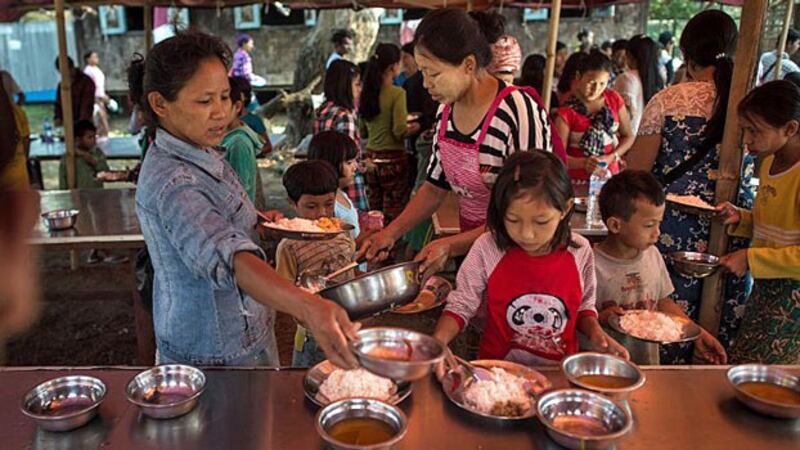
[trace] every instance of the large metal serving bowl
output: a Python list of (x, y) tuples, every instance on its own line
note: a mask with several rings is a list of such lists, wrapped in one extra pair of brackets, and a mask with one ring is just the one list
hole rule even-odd
[(755, 364), (733, 366), (728, 370), (727, 375), (728, 380), (735, 390), (737, 399), (752, 409), (760, 413), (779, 418), (800, 418), (800, 406), (770, 401), (751, 394), (741, 389), (739, 385), (748, 382), (765, 382), (789, 388), (800, 393), (800, 378), (777, 368), (765, 365)]
[[(418, 332), (400, 328), (378, 327), (359, 330), (358, 335), (359, 339), (349, 344), (363, 368), (375, 374), (395, 380), (413, 381), (427, 376), (444, 357), (445, 353), (445, 348), (439, 341), (432, 337)], [(384, 356), (389, 354), (408, 359), (392, 359)], [(377, 355), (377, 351), (385, 355)]]
[(167, 419), (182, 416), (193, 410), (198, 401), (199, 396), (203, 393), (206, 383), (205, 373), (198, 369), (188, 365), (160, 365), (142, 372), (131, 379), (126, 388), (127, 399), (132, 403), (138, 406), (145, 415), (158, 419)]
[(41, 216), (45, 224), (49, 230), (53, 231), (66, 230), (72, 228), (76, 223), (79, 210), (75, 209), (57, 209), (52, 211), (44, 212)]
[[(630, 431), (632, 427), (632, 419), (624, 409), (608, 398), (597, 393), (574, 389), (562, 389), (547, 393), (540, 398), (537, 404), (537, 409), (540, 420), (545, 426), (550, 437), (559, 444), (571, 449), (592, 450), (605, 449), (611, 446), (620, 438)], [(590, 426), (600, 428), (606, 431), (599, 433), (589, 433), (583, 430)], [(567, 430), (558, 427), (562, 424), (572, 425), (577, 429)]]
[[(334, 449), (347, 450), (387, 450), (391, 448), (404, 437), (407, 431), (407, 417), (399, 408), (374, 399), (348, 399), (335, 402), (320, 410), (317, 415), (316, 428), (321, 437)], [(333, 426), (344, 419), (367, 418), (380, 420), (390, 425), (397, 432), (392, 439), (379, 444), (366, 446), (345, 444), (334, 439), (327, 431)]]
[[(625, 400), (630, 394), (645, 384), (645, 375), (635, 364), (622, 358), (607, 354), (591, 352), (584, 352), (567, 357), (562, 362), (562, 369), (567, 379), (572, 386), (601, 393), (616, 400)], [(605, 388), (582, 382), (577, 378), (588, 375), (606, 375), (623, 377), (631, 380), (631, 385), (621, 388)]]
[(34, 419), (41, 428), (51, 431), (67, 431), (83, 426), (95, 417), (99, 406), (106, 394), (106, 387), (102, 381), (96, 378), (87, 376), (66, 376), (47, 381), (37, 386), (24, 395), (20, 408), (24, 414)]
[(699, 278), (704, 278), (710, 276), (718, 270), (720, 261), (719, 257), (707, 253), (691, 252), (683, 251), (671, 253), (673, 264), (677, 271), (682, 274), (690, 277)]
[(421, 283), (419, 269), (420, 262), (408, 262), (387, 267), (355, 278), (349, 281), (329, 287), (319, 292), (321, 297), (334, 301), (346, 310), (351, 320), (357, 320), (375, 315), (409, 303), (417, 297), (421, 289)]

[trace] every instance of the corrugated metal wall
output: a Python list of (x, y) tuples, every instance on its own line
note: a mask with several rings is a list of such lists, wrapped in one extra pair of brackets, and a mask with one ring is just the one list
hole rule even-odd
[[(0, 69), (6, 70), (10, 72), (25, 92), (55, 90), (60, 78), (55, 68), (54, 63), (58, 53), (58, 47), (56, 33), (56, 26), (54, 21), (37, 21), (33, 22), (20, 22), (5, 24), (0, 24)], [(66, 27), (67, 33), (68, 53), (78, 65), (82, 67), (82, 60), (77, 57), (73, 24), (68, 17)]]

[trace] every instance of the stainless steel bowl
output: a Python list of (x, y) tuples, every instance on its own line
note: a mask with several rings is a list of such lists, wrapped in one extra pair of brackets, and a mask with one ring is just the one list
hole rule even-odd
[(396, 380), (413, 381), (427, 376), (445, 356), (444, 346), (437, 340), (430, 336), (410, 330), (399, 328), (377, 327), (359, 330), (358, 335), (359, 339), (350, 344), (351, 348), (362, 366), (367, 370), (375, 374)]
[(632, 422), (630, 415), (620, 406), (613, 401), (599, 394), (576, 389), (561, 389), (544, 394), (537, 403), (537, 409), (540, 420), (545, 426), (550, 437), (559, 444), (568, 448), (586, 450), (606, 449), (631, 430)]
[[(631, 362), (619, 357), (601, 353), (586, 352), (572, 355), (562, 361), (562, 370), (570, 384), (575, 387), (601, 393), (611, 398), (618, 400), (626, 399), (630, 393), (642, 387), (645, 382), (645, 375), (636, 365)], [(631, 385), (621, 388), (603, 388), (580, 381), (578, 378), (587, 375), (605, 375), (623, 377), (631, 380)]]
[(681, 251), (683, 252), (673, 252), (671, 255), (675, 269), (680, 273), (687, 276), (697, 278), (704, 278), (710, 276), (718, 270), (720, 261), (719, 257), (707, 253), (691, 252)]
[(413, 301), (418, 295), (421, 289), (421, 283), (419, 269), (419, 262), (408, 262), (387, 267), (355, 278), (349, 281), (329, 287), (319, 292), (321, 297), (334, 301), (346, 310), (351, 320), (357, 320), (384, 312)]
[[(374, 399), (348, 399), (335, 402), (320, 410), (317, 415), (316, 428), (321, 437), (334, 449), (349, 450), (359, 449), (364, 450), (388, 450), (405, 436), (407, 429), (407, 417), (399, 408)], [(344, 443), (334, 439), (329, 433), (329, 429), (345, 419), (364, 418), (381, 420), (391, 426), (397, 434), (391, 439), (376, 445), (353, 445)]]
[(66, 376), (47, 381), (37, 386), (24, 395), (20, 408), (24, 414), (34, 419), (41, 428), (51, 431), (68, 431), (85, 425), (97, 415), (97, 409), (107, 393), (105, 384), (97, 378), (86, 376)]
[(765, 365), (755, 364), (733, 366), (728, 370), (727, 375), (728, 380), (735, 390), (737, 399), (752, 409), (760, 413), (779, 418), (800, 418), (800, 405), (792, 405), (770, 401), (754, 395), (743, 390), (740, 385), (747, 382), (764, 382), (788, 388), (800, 393), (800, 378), (777, 368)]
[(166, 419), (178, 417), (188, 413), (196, 406), (199, 397), (204, 390), (206, 382), (205, 374), (199, 369), (185, 365), (161, 365), (140, 373), (131, 379), (126, 388), (127, 399), (132, 403), (138, 406), (145, 415), (159, 419)]
[(52, 211), (44, 212), (41, 216), (46, 225), (49, 230), (53, 231), (66, 230), (72, 228), (76, 223), (79, 210), (75, 209), (57, 209)]

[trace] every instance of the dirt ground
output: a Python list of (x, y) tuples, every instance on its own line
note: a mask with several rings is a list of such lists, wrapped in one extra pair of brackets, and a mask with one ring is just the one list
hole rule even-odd
[[(87, 253), (80, 254), (81, 266), (77, 271), (70, 270), (69, 252), (48, 252), (40, 255), (40, 277), (42, 296), (41, 314), (27, 332), (10, 340), (8, 344), (6, 364), (12, 366), (77, 366), (100, 365), (136, 365), (136, 340), (132, 302), (134, 279), (129, 265), (110, 266), (104, 264), (92, 266), (85, 265)], [(435, 310), (425, 313), (405, 316), (388, 314), (366, 321), (365, 326), (388, 325), (405, 327), (431, 333), (440, 312)], [(264, 164), (261, 169), (267, 206), (289, 213), (289, 208), (280, 179), (280, 162)], [(280, 314), (275, 325), (282, 365), (289, 365), (295, 325), (290, 317)], [(454, 344), (455, 353), (465, 355), (467, 347), (474, 348), (476, 336), (472, 335), (470, 345), (464, 337)]]

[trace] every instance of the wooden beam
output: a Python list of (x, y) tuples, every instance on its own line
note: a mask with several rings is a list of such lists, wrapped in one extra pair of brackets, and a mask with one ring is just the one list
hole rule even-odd
[(144, 7), (144, 29), (145, 55), (149, 52), (152, 47), (153, 43), (153, 7), (148, 3)]
[[(547, 58), (546, 62), (545, 73), (541, 95), (546, 111), (550, 112), (550, 106), (553, 93), (553, 82), (555, 66), (556, 52), (556, 48), (558, 37), (558, 31), (560, 19), (561, 0), (553, 0), (550, 9), (550, 20), (548, 30), (548, 39), (546, 52)], [(551, 131), (555, 134), (555, 129)]]
[[(755, 68), (758, 61), (759, 43), (769, 0), (747, 0), (742, 8), (740, 31), (735, 58), (735, 67), (730, 90), (724, 133), (720, 148), (718, 178), (716, 182), (716, 202), (734, 201), (738, 190), (743, 155), (740, 146), (740, 131), (738, 125), (737, 105), (749, 90)], [(715, 336), (718, 332), (723, 302), (724, 282), (725, 275), (718, 272), (704, 281), (699, 324)], [(720, 221), (712, 221), (708, 252), (719, 255), (727, 253), (728, 237)]]
[(787, 4), (784, 20), (776, 54), (776, 61), (774, 69), (774, 80), (781, 80), (780, 76), (782, 67), (782, 61), (787, 40), (789, 28), (791, 27), (792, 17), (794, 4), (794, 0), (786, 0)]
[(71, 95), (72, 77), (68, 63), (67, 47), (65, 25), (64, 0), (54, 0), (56, 15), (57, 34), (59, 54), (58, 59), (61, 78), (60, 89), (62, 113), (62, 122), (65, 140), (67, 173), (67, 181), (69, 189), (74, 189), (76, 185), (74, 139), (72, 97)]

